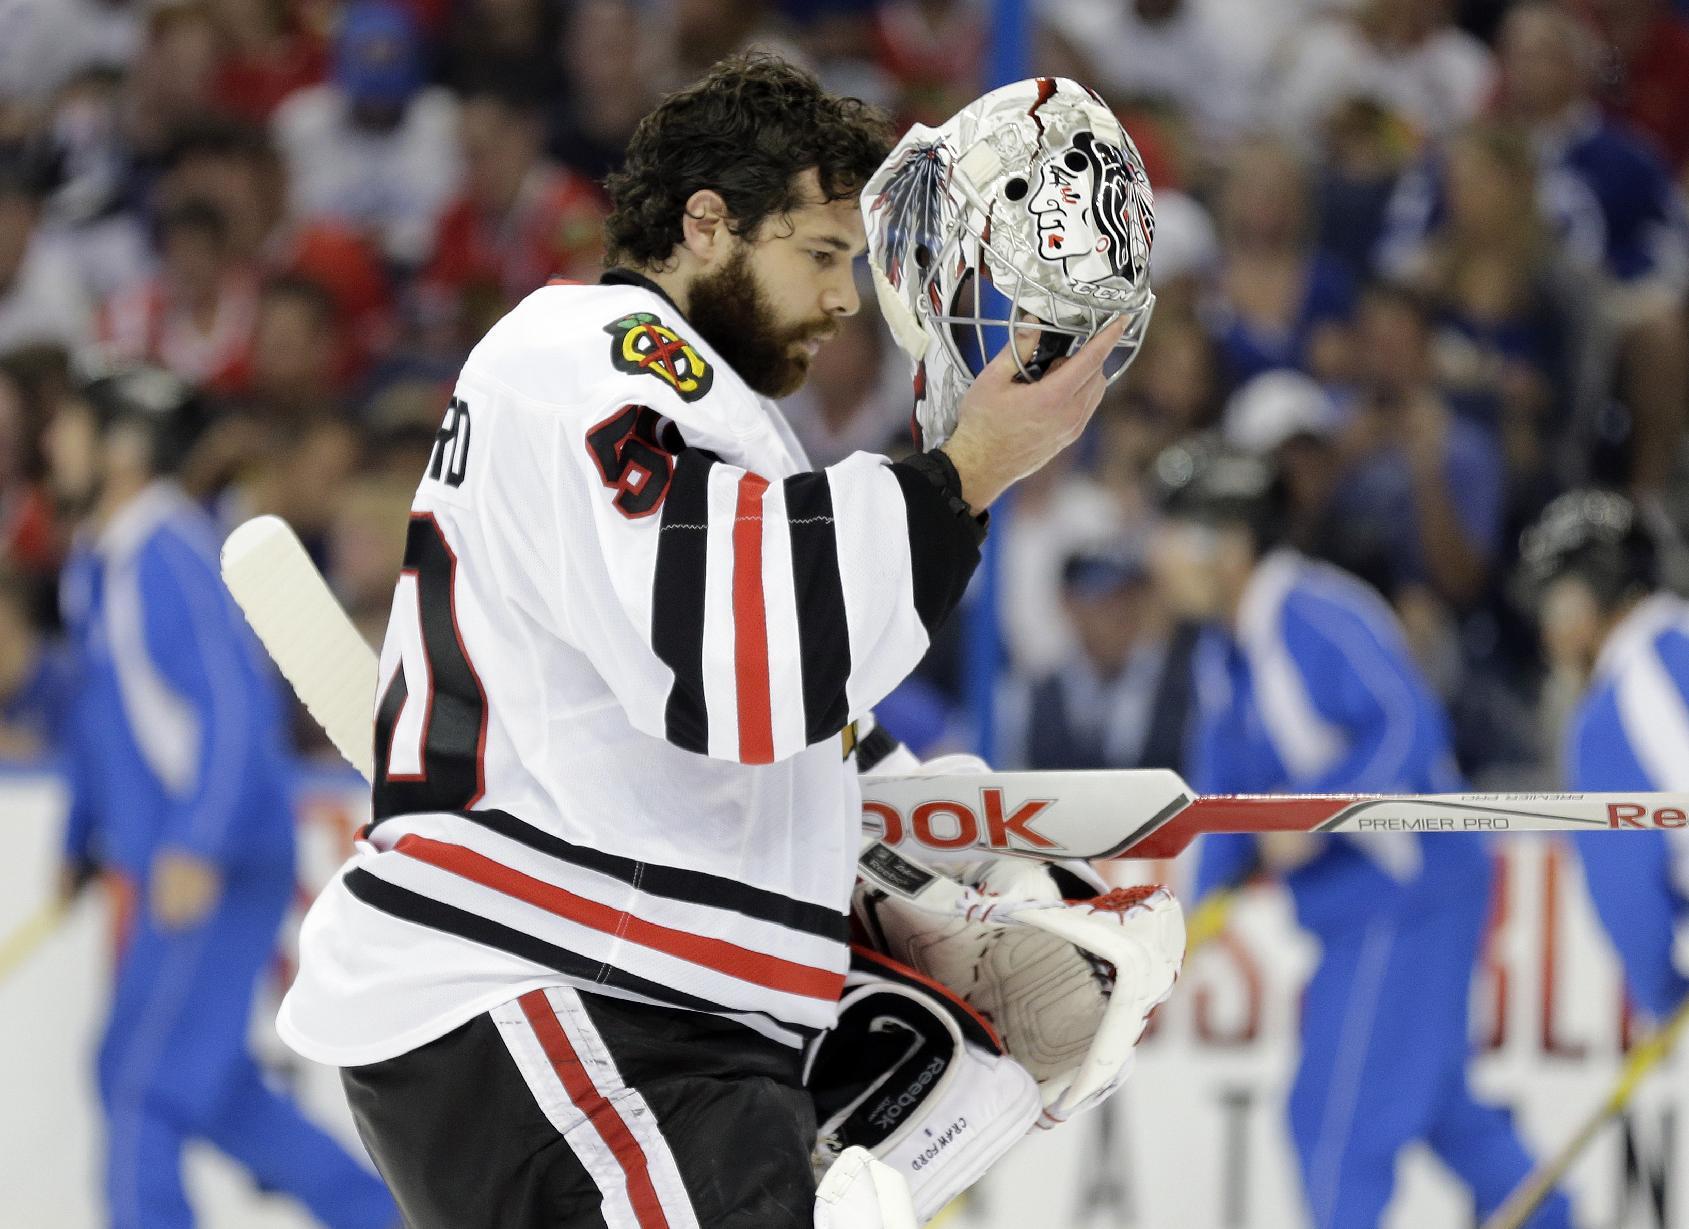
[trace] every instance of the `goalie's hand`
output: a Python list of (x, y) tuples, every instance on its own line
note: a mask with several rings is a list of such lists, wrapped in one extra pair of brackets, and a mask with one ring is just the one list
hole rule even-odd
[(1038, 1080), (1045, 1109), (1040, 1125), (1051, 1126), (1104, 1101), (1129, 1075), (1133, 1051), (1154, 1008), (1170, 994), (1184, 957), (1185, 935), (1181, 906), (1160, 885), (1110, 890), (1082, 863), (1045, 863), (1019, 858), (996, 858), (955, 869), (960, 880), (951, 891), (896, 898), (865, 882), (855, 905), (865, 928), (884, 952), (944, 984), (994, 1024), (1008, 1051)]
[(956, 429), (943, 447), (961, 479), (963, 498), (976, 513), (982, 512), (1015, 482), (1040, 469), (1081, 435), (1105, 392), (1104, 362), (1122, 337), (1130, 319), (1122, 314), (1097, 331), (1072, 358), (1057, 361), (1041, 379), (1029, 384), (1016, 380), (1020, 370), (1008, 345), (987, 364), (962, 398)]
[[(964, 917), (977, 923), (1031, 927), (1070, 944), (1084, 957), (1107, 966), (1110, 984), (1106, 1004), (1083, 1060), (1057, 1078), (1042, 1080), (1046, 1104), (1041, 1126), (1050, 1127), (1107, 1099), (1129, 1076), (1134, 1049), (1156, 1007), (1169, 996), (1181, 968), (1186, 942), (1182, 908), (1167, 888), (1157, 884), (1107, 890), (1097, 895), (1073, 899), (1053, 899), (1047, 886), (1054, 883), (1054, 868), (1037, 872), (1025, 860), (999, 859), (989, 864), (965, 891)], [(1084, 878), (1100, 885), (1093, 873)], [(1014, 890), (1024, 884), (1033, 891)]]
[(1182, 908), (1169, 890), (1159, 884), (1115, 889), (1093, 899), (1065, 902), (1066, 908), (1025, 915), (1025, 922), (1068, 940), (1079, 950), (1110, 965), (1114, 972), (1112, 993), (1087, 1055), (1059, 1095), (1047, 1100), (1041, 1126), (1048, 1128), (1107, 1099), (1129, 1076), (1134, 1051), (1156, 1007), (1170, 995), (1182, 965), (1186, 942)]

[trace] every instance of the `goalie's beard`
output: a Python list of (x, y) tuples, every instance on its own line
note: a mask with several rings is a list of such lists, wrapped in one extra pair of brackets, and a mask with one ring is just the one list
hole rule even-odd
[(803, 341), (831, 336), (836, 326), (829, 319), (782, 327), (750, 261), (750, 243), (743, 243), (716, 273), (700, 275), (688, 288), (688, 320), (754, 392), (776, 399), (795, 393), (809, 376), (810, 356), (796, 347)]

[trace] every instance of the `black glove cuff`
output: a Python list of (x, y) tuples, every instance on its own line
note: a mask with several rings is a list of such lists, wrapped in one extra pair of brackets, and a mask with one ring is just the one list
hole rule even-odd
[(952, 460), (940, 448), (927, 452), (914, 454), (904, 459), (902, 464), (921, 475), (943, 495), (952, 512), (967, 523), (977, 545), (983, 542), (989, 525), (989, 512), (976, 514), (963, 498), (960, 476)]

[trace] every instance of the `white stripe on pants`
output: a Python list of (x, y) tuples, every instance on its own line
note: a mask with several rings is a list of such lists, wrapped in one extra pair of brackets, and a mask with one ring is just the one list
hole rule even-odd
[[(489, 1013), (539, 1107), (591, 1175), (603, 1198), (603, 1214), (609, 1229), (700, 1229), (670, 1149), (644, 1096), (625, 1085), (605, 1042), (588, 1015), (577, 991), (555, 986), (500, 1005)], [(529, 1012), (549, 1009), (549, 1018), (532, 1019)], [(560, 1031), (547, 1040), (552, 1018)]]

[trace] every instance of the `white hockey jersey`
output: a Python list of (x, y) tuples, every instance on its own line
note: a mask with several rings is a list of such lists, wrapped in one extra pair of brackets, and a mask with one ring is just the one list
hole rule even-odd
[(315, 1061), (355, 1066), (400, 1054), (527, 990), (556, 984), (731, 1017), (791, 1045), (831, 1024), (847, 965), (846, 912), (860, 837), (860, 800), (848, 729), (913, 669), (977, 563), (980, 531), (918, 471), (863, 453), (813, 473), (778, 411), (729, 369), (651, 282), (618, 270), (597, 286), (551, 286), (535, 292), (489, 332), (467, 361), (412, 508), (407, 549), (383, 649), (375, 721), (374, 823), (304, 921), (298, 977), (283, 1003), (278, 1026), (290, 1046)]

